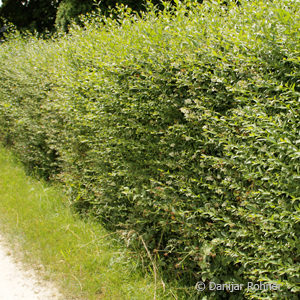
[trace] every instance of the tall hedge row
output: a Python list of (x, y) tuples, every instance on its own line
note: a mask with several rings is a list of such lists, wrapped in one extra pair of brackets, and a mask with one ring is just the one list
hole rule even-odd
[[(119, 230), (129, 245), (143, 249), (145, 245), (166, 278), (174, 278), (189, 288), (189, 297), (204, 299), (297, 299), (299, 288), (300, 112), (300, 1), (255, 1), (240, 6), (219, 6), (215, 1), (206, 1), (201, 5), (190, 2), (183, 4), (177, 1), (177, 6), (157, 13), (153, 7), (140, 17), (131, 15), (124, 8), (120, 8), (117, 21), (105, 17), (104, 27), (101, 16), (86, 20), (84, 30), (75, 26), (68, 35), (53, 40), (43, 41), (30, 37), (24, 39), (16, 35), (0, 47), (0, 125), (1, 139), (13, 147), (27, 166), (46, 177), (63, 182), (75, 207), (82, 212), (91, 212), (110, 229)], [(280, 291), (245, 289), (233, 292), (204, 290), (198, 296), (193, 287), (197, 281), (221, 283), (272, 283), (280, 285)]]

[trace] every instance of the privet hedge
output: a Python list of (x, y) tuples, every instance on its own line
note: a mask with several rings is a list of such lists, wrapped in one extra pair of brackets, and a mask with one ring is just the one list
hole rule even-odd
[[(16, 35), (0, 47), (0, 124), (2, 140), (12, 146), (27, 166), (46, 177), (62, 181), (69, 192), (73, 204), (82, 212), (92, 212), (104, 224), (111, 229), (120, 231), (130, 245), (143, 249), (145, 244), (166, 278), (173, 278), (186, 287), (187, 298), (219, 299), (296, 299), (299, 292), (299, 273), (300, 123), (300, 1), (252, 1), (240, 7), (232, 6), (224, 7), (207, 0), (203, 5), (178, 2), (176, 10), (167, 7), (163, 12), (158, 12), (150, 5), (147, 13), (141, 16), (131, 16), (125, 8), (120, 8), (118, 20), (104, 19), (105, 27), (100, 16), (85, 20), (86, 25), (83, 31), (75, 26), (68, 35), (53, 40), (41, 41), (32, 37), (22, 38)], [(193, 288), (197, 281), (221, 283), (272, 283), (281, 285), (280, 291), (246, 290), (232, 292), (207, 290), (199, 294)]]

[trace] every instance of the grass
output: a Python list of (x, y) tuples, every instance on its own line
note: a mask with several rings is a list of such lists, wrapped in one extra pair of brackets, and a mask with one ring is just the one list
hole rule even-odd
[[(0, 231), (12, 245), (18, 245), (17, 252), (24, 262), (34, 268), (42, 267), (42, 273), (45, 278), (56, 282), (65, 299), (153, 299), (155, 288), (153, 274), (146, 275), (141, 273), (141, 269), (137, 259), (115, 239), (112, 234), (103, 229), (100, 225), (92, 220), (82, 220), (71, 211), (67, 204), (67, 200), (59, 187), (51, 186), (44, 182), (38, 181), (26, 175), (23, 167), (9, 151), (0, 146)], [(157, 299), (171, 299), (172, 290), (162, 296), (162, 285), (157, 286)]]

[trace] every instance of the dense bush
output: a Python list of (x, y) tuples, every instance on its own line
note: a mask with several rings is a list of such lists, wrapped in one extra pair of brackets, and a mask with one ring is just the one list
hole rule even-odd
[[(179, 1), (177, 10), (167, 9), (157, 14), (152, 7), (140, 17), (130, 16), (128, 11), (120, 8), (118, 20), (105, 19), (106, 26), (100, 26), (102, 17), (85, 21), (85, 29), (73, 28), (70, 34), (53, 41), (42, 41), (32, 38), (22, 39), (16, 36), (0, 48), (0, 100), (0, 130), (2, 139), (12, 146), (29, 168), (39, 171), (42, 175), (63, 181), (71, 196), (73, 204), (83, 212), (91, 211), (109, 228), (119, 230), (134, 248), (143, 240), (167, 278), (172, 277), (188, 287), (194, 286), (197, 281), (225, 283), (245, 283), (249, 281), (281, 284), (281, 291), (244, 290), (240, 292), (205, 291), (199, 297), (210, 299), (297, 299), (299, 278), (300, 120), (300, 58), (300, 2), (282, 0), (277, 1), (252, 1), (239, 8), (232, 6), (223, 7), (209, 0), (202, 5), (189, 3), (183, 6)], [(190, 291), (189, 298), (197, 292)]]

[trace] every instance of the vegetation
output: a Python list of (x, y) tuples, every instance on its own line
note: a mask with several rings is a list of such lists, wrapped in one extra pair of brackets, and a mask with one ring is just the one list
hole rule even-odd
[(42, 32), (47, 30), (49, 31), (53, 30), (53, 26), (55, 21), (56, 13), (59, 1), (60, 0), (22, 0), (24, 1), (16, 0), (3, 0), (2, 6), (0, 8), (0, 16), (11, 22), (20, 29), (24, 30), (28, 30)]
[[(118, 4), (122, 4), (127, 6), (136, 11), (144, 10), (147, 0), (104, 0), (100, 1), (90, 0), (26, 0), (22, 1), (18, 0), (3, 0), (3, 4), (0, 8), (0, 16), (12, 23), (20, 30), (36, 31), (43, 34), (46, 31), (51, 32), (57, 29), (67, 31), (69, 25), (73, 20), (79, 23), (79, 16), (88, 12), (91, 12), (96, 9), (100, 9), (103, 14), (108, 13), (109, 9), (116, 6)], [(154, 0), (153, 3), (160, 4), (160, 0)]]
[(79, 20), (79, 16), (82, 14), (92, 11), (93, 7), (93, 1), (87, 0), (88, 1), (66, 0), (61, 2), (58, 8), (56, 15), (56, 19), (55, 21), (56, 27), (64, 31), (67, 31), (70, 24), (75, 19), (78, 24)]
[(150, 266), (156, 265), (163, 272), (165, 281), (175, 278), (185, 289), (187, 298), (193, 298), (195, 282), (239, 283), (256, 282), (281, 284), (281, 291), (243, 290), (229, 294), (225, 291), (203, 291), (199, 297), (210, 299), (296, 299), (299, 291), (299, 208), (300, 186), (299, 164), (300, 108), (299, 96), (300, 5), (298, 1), (261, 1), (255, 0), (238, 7), (230, 4), (224, 6), (214, 1), (177, 3), (175, 8), (165, 1), (165, 10), (159, 11), (149, 4), (147, 12), (138, 15), (123, 7), (111, 14), (117, 17), (101, 16), (83, 19), (84, 31), (75, 24), (68, 34), (56, 39), (44, 41), (32, 37), (20, 38), (17, 34), (1, 47), (0, 126), (2, 140), (16, 151), (27, 167), (49, 179), (59, 180), (64, 184), (74, 207), (83, 214), (92, 214), (109, 229), (118, 231), (133, 249), (140, 248)]
[[(141, 274), (141, 267), (133, 254), (120, 245), (115, 235), (106, 231), (98, 224), (91, 219), (82, 220), (68, 208), (67, 199), (59, 188), (45, 183), (36, 181), (26, 175), (23, 168), (9, 152), (1, 147), (0, 152), (0, 220), (1, 236), (4, 232), (7, 238), (17, 247), (17, 251), (22, 259), (29, 264), (37, 268), (45, 277), (57, 283), (66, 299), (153, 299), (155, 288), (152, 274), (146, 277)], [(157, 287), (157, 294), (160, 299), (171, 299), (171, 288), (162, 297), (162, 286), (160, 281)]]

